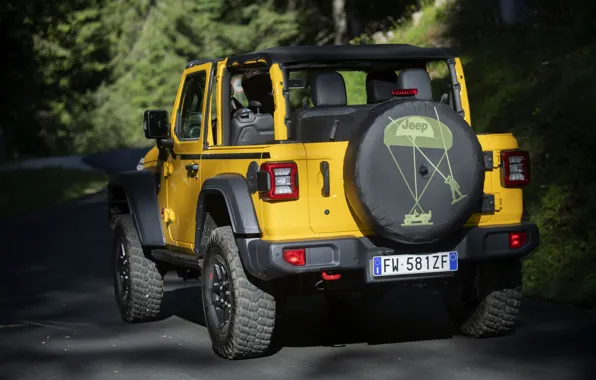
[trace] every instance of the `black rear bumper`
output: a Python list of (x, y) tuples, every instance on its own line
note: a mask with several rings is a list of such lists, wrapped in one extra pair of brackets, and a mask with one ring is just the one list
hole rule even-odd
[[(374, 238), (358, 238), (350, 237), (321, 240), (311, 240), (272, 242), (259, 239), (237, 239), (238, 246), (243, 263), (248, 272), (260, 279), (266, 280), (299, 274), (318, 272), (363, 269), (366, 273), (367, 282), (375, 282), (405, 280), (420, 277), (419, 275), (405, 277), (382, 279), (373, 279), (370, 273), (370, 260), (375, 256), (393, 255), (402, 253), (417, 254), (453, 251), (458, 251), (459, 261), (476, 261), (500, 258), (527, 256), (539, 243), (539, 232), (537, 226), (532, 223), (523, 223), (519, 224), (463, 229), (459, 234), (446, 241), (434, 244), (416, 245), (397, 244)], [(282, 251), (289, 248), (306, 248), (306, 266), (294, 266), (284, 261)], [(509, 244), (509, 236), (510, 232), (527, 232), (527, 243), (516, 249), (510, 249)], [(453, 272), (430, 275), (424, 277), (447, 277), (453, 275)]]

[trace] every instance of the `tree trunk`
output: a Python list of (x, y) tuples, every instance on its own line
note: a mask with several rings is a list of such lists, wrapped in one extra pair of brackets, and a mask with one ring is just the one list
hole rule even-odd
[(287, 5), (287, 10), (288, 12), (292, 12), (292, 11), (296, 10), (297, 6), (297, 0), (288, 0)]
[(346, 44), (348, 43), (347, 17), (345, 0), (333, 0), (333, 16), (335, 28), (335, 39), (334, 43), (337, 45)]

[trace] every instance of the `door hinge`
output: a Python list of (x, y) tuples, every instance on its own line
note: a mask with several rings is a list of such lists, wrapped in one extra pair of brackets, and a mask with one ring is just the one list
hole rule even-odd
[(481, 211), (482, 214), (489, 214), (495, 212), (495, 198), (493, 194), (488, 194), (484, 193)]
[(169, 208), (165, 208), (163, 211), (163, 213), (164, 223), (169, 224), (175, 222), (176, 218), (175, 214), (173, 210)]
[(500, 211), (502, 208), (502, 199), (498, 193), (492, 194), (486, 194), (485, 192), (483, 199), (481, 213), (484, 214), (491, 214)]
[(494, 160), (493, 151), (484, 151), (484, 160), (485, 170), (488, 171), (492, 171), (495, 166), (494, 165)]

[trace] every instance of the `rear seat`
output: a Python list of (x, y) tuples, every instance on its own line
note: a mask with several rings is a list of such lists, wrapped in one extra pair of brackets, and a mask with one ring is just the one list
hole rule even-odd
[(433, 99), (431, 80), (427, 71), (420, 68), (416, 68), (412, 69), (408, 69), (400, 71), (397, 82), (399, 89), (409, 89), (416, 88), (419, 92), (415, 95), (415, 99), (422, 100), (432, 101)]
[(295, 137), (297, 141), (307, 142), (348, 141), (351, 135), (368, 113), (368, 109), (356, 107), (347, 106), (347, 98), (345, 84), (342, 75), (334, 71), (316, 72), (311, 82), (311, 96), (314, 107), (299, 111), (296, 118)]
[(384, 70), (382, 71), (373, 71), (367, 74), (366, 81), (367, 103), (371, 106), (375, 104), (384, 102), (392, 99), (392, 91), (397, 88), (398, 77), (394, 70)]
[(432, 93), (431, 82), (427, 72), (423, 69), (404, 69), (398, 75), (393, 71), (371, 72), (366, 79), (367, 105), (360, 105), (348, 106), (345, 84), (342, 75), (334, 71), (317, 72), (311, 81), (311, 96), (314, 107), (297, 111), (294, 123), (295, 139), (304, 143), (335, 141), (348, 141), (353, 133), (368, 115), (371, 108), (378, 104), (393, 99), (392, 89), (418, 88), (418, 93), (415, 97), (420, 100), (432, 100)]

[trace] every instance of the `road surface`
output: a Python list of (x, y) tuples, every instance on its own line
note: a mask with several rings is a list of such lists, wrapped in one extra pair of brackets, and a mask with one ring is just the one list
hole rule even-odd
[(283, 332), (285, 347), (275, 355), (266, 358), (231, 362), (219, 358), (212, 352), (201, 314), (200, 291), (196, 282), (184, 282), (168, 275), (165, 305), (167, 318), (155, 323), (131, 325), (121, 322), (113, 295), (109, 259), (111, 232), (107, 224), (105, 194), (89, 198), (13, 221), (0, 223), (1, 253), (0, 278), (0, 380), (78, 379), (164, 379), (171, 380), (194, 379), (241, 379), (245, 380), (288, 379), (411, 379), (488, 380), (545, 379), (568, 380), (596, 378), (596, 312), (529, 300), (524, 306), (518, 333), (513, 336), (495, 339), (474, 340), (452, 335), (452, 329), (443, 312), (439, 297), (426, 289), (409, 289), (388, 297), (373, 310), (360, 310), (354, 304), (354, 311), (340, 320), (331, 321), (325, 312), (324, 303), (317, 298), (297, 300)]

